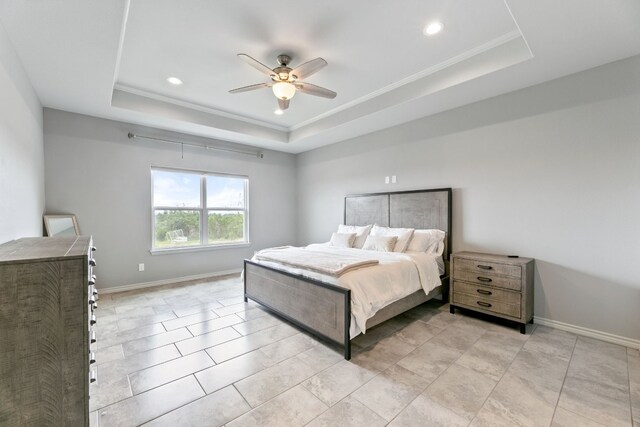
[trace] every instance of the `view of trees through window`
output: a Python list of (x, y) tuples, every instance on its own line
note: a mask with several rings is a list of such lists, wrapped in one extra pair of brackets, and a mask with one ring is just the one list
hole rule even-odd
[(153, 247), (157, 249), (196, 246), (244, 243), (248, 241), (246, 234), (247, 225), (246, 220), (247, 178), (161, 169), (152, 169), (154, 205), (154, 236)]
[(240, 242), (244, 241), (244, 214), (241, 212), (209, 212), (208, 221), (208, 233), (209, 241), (213, 243), (230, 242)]

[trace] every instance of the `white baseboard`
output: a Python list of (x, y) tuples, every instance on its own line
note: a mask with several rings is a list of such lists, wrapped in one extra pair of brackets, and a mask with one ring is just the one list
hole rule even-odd
[(579, 335), (585, 336), (603, 341), (628, 347), (640, 350), (640, 340), (637, 340), (608, 333), (566, 323), (540, 317), (534, 316), (534, 323), (569, 332)]
[(101, 289), (98, 286), (99, 293), (106, 294), (152, 287), (153, 287), (180, 282), (205, 279), (218, 277), (227, 275), (238, 274), (242, 272), (242, 269), (235, 269), (231, 270), (193, 275), (147, 282), (138, 283)]
[[(633, 339), (600, 331), (558, 321), (540, 317), (534, 315), (534, 323), (541, 325), (573, 333), (579, 335), (597, 339), (607, 342), (624, 346), (640, 350), (640, 340)], [(243, 269), (233, 269), (224, 271), (208, 273), (154, 281), (137, 283), (127, 285), (98, 289), (102, 294), (106, 294), (153, 287), (180, 282), (205, 279), (241, 273)]]

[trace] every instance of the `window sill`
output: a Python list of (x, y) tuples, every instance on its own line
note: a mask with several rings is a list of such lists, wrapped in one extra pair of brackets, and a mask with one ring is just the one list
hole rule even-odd
[(157, 249), (151, 249), (150, 252), (153, 255), (164, 255), (181, 253), (196, 252), (215, 250), (228, 249), (245, 248), (251, 246), (250, 242), (245, 243), (235, 243), (215, 245), (200, 246), (180, 247)]

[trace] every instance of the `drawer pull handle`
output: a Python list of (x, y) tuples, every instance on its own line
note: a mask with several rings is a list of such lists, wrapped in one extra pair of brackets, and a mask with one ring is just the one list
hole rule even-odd
[(95, 357), (95, 353), (94, 352), (90, 352), (89, 357), (89, 362), (90, 364), (94, 364), (96, 361)]
[(477, 265), (478, 268), (485, 270), (492, 270), (493, 268), (492, 266), (482, 265)]
[(95, 259), (91, 258), (89, 261), (89, 264), (92, 266), (96, 266), (96, 262)]
[(95, 370), (91, 370), (90, 373), (90, 383), (93, 383), (97, 381), (97, 374)]
[(492, 295), (492, 292), (490, 291), (485, 290), (481, 289), (477, 289), (477, 291), (479, 294), (486, 295)]
[(90, 286), (95, 285), (95, 280), (92, 276), (92, 278), (90, 278), (88, 282)]
[(492, 307), (492, 304), (481, 301), (477, 301), (477, 304), (483, 307)]
[(94, 325), (98, 322), (97, 321), (95, 314), (92, 314), (90, 318), (90, 325)]
[(96, 341), (96, 332), (92, 330), (90, 332), (90, 343), (95, 343)]
[(89, 304), (93, 304), (99, 299), (98, 295), (98, 291), (96, 290), (94, 285), (90, 285), (89, 288), (88, 292), (89, 296)]
[(489, 278), (479, 276), (478, 275), (477, 280), (484, 282), (492, 282), (492, 280), (493, 279)]
[(91, 249), (91, 251), (95, 251), (98, 249), (94, 246), (92, 246)]

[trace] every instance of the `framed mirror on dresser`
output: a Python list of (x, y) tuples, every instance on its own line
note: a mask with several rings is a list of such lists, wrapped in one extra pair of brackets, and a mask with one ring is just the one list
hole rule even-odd
[(51, 236), (65, 235), (67, 236), (80, 235), (78, 224), (75, 215), (71, 214), (65, 214), (49, 215), (47, 214), (43, 216), (45, 228), (46, 236), (53, 237)]

